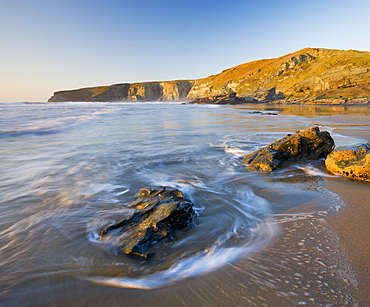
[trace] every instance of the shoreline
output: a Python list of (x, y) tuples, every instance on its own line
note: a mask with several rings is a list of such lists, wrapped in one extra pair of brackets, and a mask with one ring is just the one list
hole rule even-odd
[(370, 97), (365, 96), (363, 97), (341, 97), (343, 96), (335, 97), (306, 97), (271, 99), (256, 99), (252, 97), (248, 96), (237, 96), (234, 92), (234, 94), (210, 96), (196, 98), (192, 100), (186, 101), (183, 103), (188, 104), (232, 105), (236, 106), (255, 105), (264, 105), (262, 104), (271, 105), (305, 105), (309, 106), (313, 105), (322, 106), (370, 106)]
[(365, 182), (358, 182), (345, 178), (341, 179), (331, 178), (327, 180), (326, 186), (329, 190), (339, 195), (345, 201), (346, 205), (337, 213), (330, 215), (325, 218), (329, 226), (336, 232), (339, 237), (358, 280), (358, 287), (361, 306), (368, 306), (370, 303), (370, 282), (369, 278), (370, 274), (370, 263), (369, 259), (370, 251), (370, 228), (369, 224), (370, 216), (370, 209), (368, 201), (370, 197), (369, 183)]
[[(370, 199), (370, 183), (358, 180), (353, 180), (343, 176), (336, 177), (324, 177), (324, 187), (336, 194), (344, 204), (338, 212), (332, 212), (323, 216), (322, 221), (315, 219), (321, 229), (315, 236), (315, 242), (327, 249), (327, 254), (318, 255), (321, 259), (325, 258), (325, 263), (331, 262), (331, 266), (335, 267), (337, 272), (331, 272), (340, 275), (341, 271), (347, 273), (340, 277), (349, 280), (350, 287), (346, 290), (357, 301), (351, 302), (350, 306), (370, 306), (370, 240), (370, 208), (368, 200)], [(360, 114), (356, 112), (348, 112), (344, 109), (342, 114), (337, 114), (333, 116), (314, 112), (307, 117), (311, 123), (319, 119), (320, 124), (328, 127), (342, 136), (366, 140), (370, 141), (370, 120), (368, 112)], [(283, 223), (283, 235), (276, 244), (261, 253), (260, 259), (271, 257), (275, 261), (280, 260), (276, 256), (295, 246), (301, 242), (308, 242), (306, 234), (315, 232), (308, 218), (300, 221)], [(310, 204), (306, 203), (289, 210), (283, 214), (297, 214), (309, 211)], [(281, 112), (290, 113), (290, 105), (285, 104)], [(294, 237), (286, 238), (292, 228), (296, 230)], [(318, 246), (312, 245), (308, 249), (315, 250)], [(289, 249), (281, 245), (289, 242)], [(298, 271), (300, 266), (292, 265)], [(331, 283), (335, 284), (336, 280), (332, 278)], [(311, 108), (320, 107), (311, 104)], [(322, 169), (327, 172), (324, 165)], [(308, 275), (309, 271), (303, 273)]]
[(283, 104), (290, 105), (294, 104), (299, 105), (324, 105), (331, 106), (329, 105), (338, 106), (363, 106), (370, 105), (370, 98), (364, 98), (360, 97), (362, 98), (329, 98), (327, 99), (323, 98), (319, 99), (315, 98), (295, 98), (278, 100), (269, 102), (271, 104)]
[[(326, 187), (331, 191), (339, 195), (345, 201), (346, 205), (337, 213), (327, 216), (326, 220), (329, 225), (337, 234), (341, 240), (353, 269), (355, 272), (359, 282), (358, 287), (359, 292), (360, 306), (370, 306), (370, 278), (369, 280), (370, 272), (370, 227), (369, 223), (370, 219), (370, 208), (369, 204), (370, 194), (370, 186), (369, 182), (352, 180), (345, 177), (339, 178), (326, 178)], [(352, 136), (369, 139), (369, 133), (361, 131), (341, 131), (342, 135)], [(361, 121), (357, 121), (352, 115), (344, 118), (351, 119), (351, 123), (357, 124), (361, 124)]]
[[(146, 150), (142, 159), (128, 161), (132, 156), (120, 147), (106, 152), (106, 140), (93, 137), (85, 142), (81, 142), (81, 135), (57, 130), (60, 136), (54, 148), (67, 144), (60, 163), (53, 157), (45, 161), (53, 166), (53, 170), (45, 169), (52, 175), (44, 178), (45, 170), (36, 178), (43, 181), (30, 181), (39, 193), (35, 202), (36, 218), (40, 218), (50, 230), (45, 233), (43, 228), (35, 228), (35, 233), (25, 237), (24, 242), (35, 242), (21, 249), (19, 260), (5, 267), (4, 280), (5, 288), (0, 291), (0, 305), (17, 306), (31, 302), (35, 305), (93, 305), (105, 303), (162, 306), (304, 306), (369, 306), (369, 262), (368, 223), (370, 216), (367, 201), (369, 197), (369, 183), (336, 176), (332, 177), (324, 170), (323, 160), (311, 163), (319, 172), (309, 172), (305, 167), (282, 174), (245, 175), (243, 168), (239, 173), (239, 163), (230, 169), (222, 163), (217, 174), (206, 171), (211, 165), (207, 159), (230, 157), (223, 147), (209, 152), (199, 147), (205, 154), (205, 165), (192, 162), (194, 149), (190, 147), (191, 155), (182, 157), (177, 166), (170, 157), (169, 169), (163, 172), (163, 154), (150, 156), (150, 165)], [(86, 223), (86, 217), (93, 219), (100, 210), (113, 200), (112, 211), (128, 198), (121, 196), (127, 188), (142, 187), (142, 174), (152, 177), (171, 173), (189, 161), (188, 167), (200, 167), (195, 174), (186, 170), (179, 178), (191, 184), (205, 183), (199, 190), (200, 203), (210, 198), (208, 192), (213, 194), (215, 185), (207, 185), (208, 180), (221, 174), (220, 179), (232, 193), (246, 186), (257, 196), (275, 204), (274, 211), (268, 212), (266, 226), (272, 229), (267, 235), (266, 245), (261, 245), (242, 256), (222, 267), (203, 275), (191, 276), (162, 288), (146, 290), (110, 287), (94, 284), (82, 277), (95, 275), (145, 277), (151, 270), (135, 271), (137, 266), (118, 258), (107, 250), (91, 248), (92, 241), (85, 237), (92, 226)], [(253, 138), (265, 135), (274, 138), (270, 133), (280, 134), (315, 125), (332, 132), (337, 146), (370, 140), (370, 106), (337, 106), (256, 104), (245, 106), (228, 106), (220, 108), (188, 108), (192, 111), (172, 120), (176, 124), (187, 114), (194, 115), (197, 120), (194, 132), (202, 144), (220, 140), (220, 136), (240, 141), (239, 134), (250, 133)], [(105, 125), (93, 135), (111, 136), (115, 146), (121, 143), (126, 129), (116, 115), (116, 106), (110, 116), (97, 119), (99, 124), (107, 122), (120, 124), (107, 131)], [(215, 213), (213, 209), (202, 217), (209, 220), (209, 228), (213, 230), (213, 224), (220, 223), (230, 224), (228, 219), (213, 218)], [(11, 244), (3, 249), (16, 258), (18, 249)], [(9, 235), (22, 239), (23, 232), (14, 226)], [(176, 138), (184, 132), (181, 126), (175, 126), (171, 136)], [(199, 245), (209, 247), (213, 243), (202, 235)], [(143, 124), (138, 117), (126, 124), (131, 129), (134, 123)], [(56, 222), (68, 231), (61, 233), (60, 228), (49, 227), (49, 217), (51, 227)], [(170, 117), (166, 117), (164, 129), (172, 128)], [(205, 126), (204, 138), (200, 140), (197, 133)], [(159, 108), (145, 108), (146, 114), (153, 113)], [(148, 167), (132, 168), (132, 161)], [(108, 166), (113, 167), (113, 172), (100, 172)], [(212, 131), (211, 140), (207, 123), (212, 123)], [(152, 136), (153, 130), (148, 128), (145, 137)], [(42, 196), (49, 188), (57, 192)], [(130, 178), (133, 186), (126, 186), (126, 178)], [(167, 107), (167, 115), (173, 113), (173, 107)], [(251, 241), (260, 232), (251, 232)], [(28, 143), (18, 137), (20, 146)], [(40, 139), (31, 135), (33, 144)], [(86, 107), (78, 109), (86, 116)], [(20, 213), (15, 206), (14, 219)], [(217, 207), (223, 209), (221, 197)], [(29, 203), (27, 198), (24, 206), (29, 210)], [(32, 215), (24, 224), (34, 221)], [(40, 258), (46, 261), (38, 268)], [(61, 171), (53, 171), (55, 167), (62, 167)], [(91, 149), (99, 148), (93, 156)], [(237, 235), (234, 246), (239, 247)], [(107, 177), (112, 179), (106, 188)], [(111, 206), (107, 214), (112, 217)], [(149, 146), (150, 153), (156, 147)], [(138, 151), (137, 147), (127, 148)], [(126, 115), (134, 113), (118, 112)], [(182, 107), (175, 109), (184, 112)], [(222, 176), (225, 170), (227, 177)]]
[[(328, 225), (338, 236), (358, 281), (359, 306), (370, 306), (370, 278), (369, 280), (370, 272), (370, 227), (369, 223), (370, 219), (370, 208), (368, 200), (370, 199), (370, 186), (369, 182), (354, 180), (341, 176), (341, 177), (325, 178), (325, 185), (327, 189), (336, 194), (345, 202), (345, 206), (340, 209), (339, 212), (333, 213), (325, 217), (325, 220)], [(370, 133), (367, 129), (341, 129), (341, 122), (346, 126), (350, 125), (353, 128), (366, 124), (370, 126), (370, 120), (366, 121), (366, 117), (344, 114), (331, 119), (330, 116), (324, 119), (324, 124), (331, 126), (342, 135), (348, 137), (353, 137), (370, 141)]]

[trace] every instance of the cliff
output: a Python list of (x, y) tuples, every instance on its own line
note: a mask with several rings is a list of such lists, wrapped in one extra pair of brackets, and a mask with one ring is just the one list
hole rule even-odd
[[(150, 82), (130, 84), (119, 84), (108, 86), (95, 87), (55, 92), (48, 102), (74, 101), (187, 101), (210, 96), (227, 95), (233, 93), (240, 97), (252, 97), (258, 100), (289, 98), (301, 98), (305, 97), (316, 98), (334, 97), (349, 98), (370, 98), (370, 52), (351, 50), (346, 51), (338, 50), (311, 48), (307, 48), (275, 59), (259, 60), (239, 65), (203, 79), (193, 80)], [(272, 92), (275, 98), (270, 98)]]
[(186, 100), (189, 92), (194, 82), (192, 81), (167, 81), (162, 82), (151, 82), (128, 84), (117, 84), (109, 86), (93, 87), (55, 92), (53, 96), (47, 102), (79, 101), (96, 102), (138, 101), (181, 101)]

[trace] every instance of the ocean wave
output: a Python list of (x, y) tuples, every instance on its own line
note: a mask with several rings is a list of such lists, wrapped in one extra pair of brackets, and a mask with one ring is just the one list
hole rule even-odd
[[(258, 196), (250, 189), (239, 181), (235, 173), (228, 171), (211, 180), (207, 180), (203, 177), (194, 174), (177, 178), (172, 175), (157, 171), (151, 166), (140, 170), (142, 177), (147, 171), (147, 178), (157, 185), (171, 186), (182, 190), (186, 196), (194, 202), (199, 216), (194, 226), (179, 236), (178, 240), (169, 245), (161, 242), (156, 244), (155, 253), (159, 254), (156, 258), (151, 259), (147, 265), (136, 267), (135, 276), (115, 277), (101, 276), (85, 277), (86, 280), (103, 285), (127, 288), (146, 289), (154, 289), (162, 287), (178, 282), (183, 279), (206, 274), (226, 266), (261, 249), (271, 243), (278, 233), (279, 226), (269, 218), (270, 204), (264, 199)], [(119, 244), (121, 237), (126, 235), (118, 231), (103, 239), (99, 238), (99, 230), (113, 221), (101, 218), (89, 223), (86, 234), (87, 239), (93, 244), (109, 252), (111, 248)], [(130, 215), (132, 211), (124, 213), (124, 209), (121, 216)]]
[[(82, 277), (84, 279), (97, 284), (122, 288), (127, 288), (147, 290), (161, 288), (188, 278), (206, 274), (224, 267), (229, 264), (234, 262), (242, 257), (250, 256), (255, 252), (268, 245), (276, 236), (278, 232), (276, 225), (267, 221), (261, 223), (251, 230), (251, 236), (247, 243), (241, 245), (236, 247), (222, 247), (224, 240), (222, 238), (209, 248), (199, 252), (192, 256), (183, 258), (178, 261), (167, 270), (161, 271), (142, 277), (137, 278), (125, 277), (106, 277), (102, 276)], [(231, 232), (225, 236), (230, 236)]]
[(341, 176), (337, 175), (333, 175), (318, 168), (312, 165), (307, 165), (305, 166), (299, 166), (296, 168), (300, 169), (310, 176), (315, 176), (331, 178), (338, 178)]
[(104, 114), (113, 112), (115, 110), (112, 108), (102, 109), (98, 109), (90, 110), (84, 114), (78, 114), (71, 116), (62, 115), (53, 117), (45, 118), (41, 118), (35, 117), (30, 119), (25, 123), (21, 122), (11, 125), (12, 129), (8, 129), (10, 126), (0, 126), (0, 138), (9, 137), (31, 135), (45, 135), (58, 133), (61, 130), (78, 125), (84, 123), (88, 122)]
[(243, 157), (248, 154), (263, 146), (262, 144), (252, 141), (246, 141), (230, 140), (226, 140), (221, 143), (217, 144), (210, 143), (209, 145), (212, 147), (217, 148), (221, 148), (225, 153), (230, 154), (235, 157), (239, 158)]
[[(240, 160), (244, 155), (277, 139), (289, 131), (294, 131), (302, 127), (302, 118), (276, 117), (272, 123), (267, 117), (242, 114), (234, 117), (235, 110), (218, 106), (158, 106), (133, 104), (129, 106), (121, 104), (64, 103), (21, 107), (15, 110), (12, 106), (0, 116), (3, 120), (0, 131), (10, 131), (15, 135), (58, 133), (57, 137), (44, 138), (32, 137), (28, 139), (8, 138), (3, 142), (1, 196), (0, 247), (1, 289), (14, 288), (14, 296), (18, 295), (19, 285), (57, 277), (82, 277), (94, 283), (127, 288), (154, 289), (178, 283), (186, 279), (236, 265), (262, 254), (288, 222), (314, 221), (329, 213), (331, 209), (343, 206), (343, 201), (324, 187), (326, 174), (319, 165), (302, 163), (269, 173), (247, 173)], [(116, 246), (121, 234), (114, 234), (106, 240), (100, 240), (99, 230), (131, 213), (124, 206), (133, 200), (133, 193), (148, 185), (168, 185), (182, 190), (193, 202), (199, 215), (194, 226), (178, 234), (176, 241), (152, 244), (153, 261), (143, 262), (111, 252), (111, 247)], [(304, 214), (285, 214), (289, 209)]]

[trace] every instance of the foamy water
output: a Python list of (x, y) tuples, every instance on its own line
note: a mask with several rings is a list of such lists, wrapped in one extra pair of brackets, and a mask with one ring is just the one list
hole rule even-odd
[[(300, 162), (270, 174), (246, 172), (242, 160), (243, 156), (288, 134), (317, 123), (321, 119), (289, 114), (276, 110), (279, 115), (270, 116), (265, 111), (253, 114), (253, 107), (241, 108), (170, 104), (68, 103), (51, 104), (1, 104), (0, 123), (1, 152), (0, 211), (0, 295), (9, 306), (34, 299), (36, 305), (37, 297), (47, 289), (54, 294), (50, 297), (43, 296), (43, 304), (63, 302), (66, 288), (74, 303), (86, 303), (86, 296), (92, 297), (92, 302), (100, 302), (109, 287), (164, 291), (169, 287), (199, 287), (195, 302), (207, 305), (213, 300), (206, 281), (229, 268), (231, 276), (240, 272), (239, 264), (248, 261), (257, 261), (253, 277), (245, 271), (245, 277), (257, 287), (267, 270), (257, 267), (265, 265), (258, 259), (265, 250), (271, 250), (276, 242), (295, 228), (285, 226), (300, 221), (309, 220), (314, 224), (332, 211), (340, 210), (344, 204), (340, 197), (325, 188), (325, 179), (334, 177), (323, 168), (323, 161)], [(118, 233), (102, 241), (98, 235), (100, 229), (132, 212), (125, 208), (139, 189), (151, 185), (165, 185), (180, 189), (195, 204), (198, 217), (194, 226), (178, 234), (175, 242), (158, 242), (150, 247), (155, 256), (149, 261), (143, 262), (138, 259), (116, 254), (115, 249), (123, 233)], [(339, 132), (330, 131), (341, 144), (351, 144), (361, 140), (343, 136)], [(280, 297), (281, 291), (272, 286), (270, 294)], [(343, 289), (353, 282), (344, 279), (339, 284)], [(87, 293), (83, 290), (87, 284), (97, 287)], [(311, 302), (298, 295), (293, 302)], [(155, 297), (152, 306), (161, 305), (161, 299)], [(128, 303), (138, 303), (137, 299), (129, 296)], [(312, 262), (307, 264), (308, 270), (317, 266)], [(168, 294), (168, 301), (176, 302), (175, 298)], [(321, 130), (334, 130), (322, 124)], [(206, 302), (199, 301), (201, 291)], [(244, 298), (238, 296), (234, 299), (240, 303)], [(286, 270), (281, 267), (276, 276)], [(307, 257), (314, 257), (308, 250)], [(216, 301), (222, 300), (222, 293)]]

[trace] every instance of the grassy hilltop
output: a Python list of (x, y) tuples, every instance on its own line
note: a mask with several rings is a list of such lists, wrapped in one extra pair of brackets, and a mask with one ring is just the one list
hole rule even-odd
[(275, 59), (259, 60), (239, 65), (225, 70), (218, 74), (201, 79), (195, 80), (152, 82), (129, 84), (120, 84), (56, 92), (49, 100), (50, 102), (59, 101), (184, 101), (199, 98), (234, 93), (242, 97), (258, 97), (261, 92), (275, 89), (276, 93), (281, 93), (287, 98), (370, 98), (370, 52), (351, 50), (346, 51), (338, 50), (311, 48), (307, 48)]

